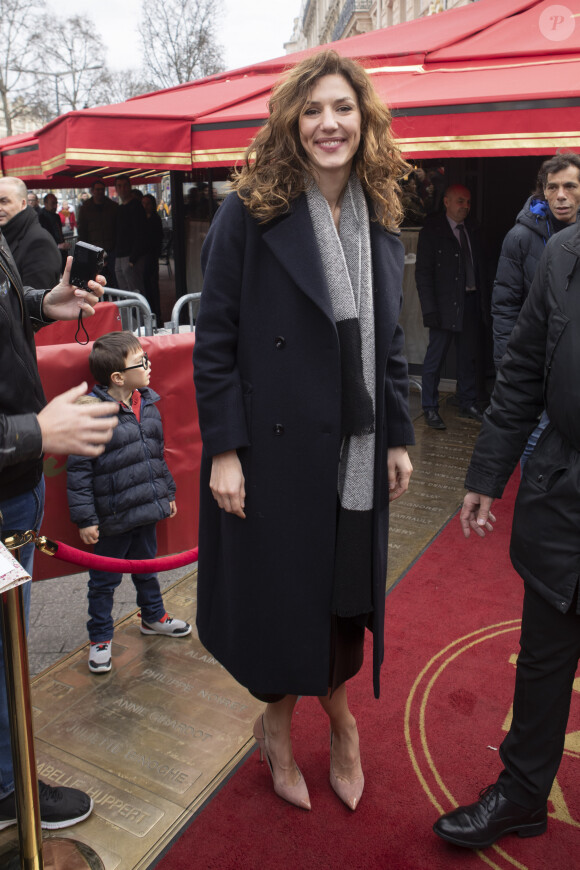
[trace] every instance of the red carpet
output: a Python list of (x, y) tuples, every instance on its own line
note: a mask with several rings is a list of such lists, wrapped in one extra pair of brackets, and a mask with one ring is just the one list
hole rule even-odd
[(575, 691), (566, 752), (559, 774), (546, 835), (534, 839), (504, 838), (499, 845), (479, 853), (450, 846), (432, 834), (431, 827), (440, 812), (476, 799), (479, 790), (495, 780), (500, 768), (498, 752), (511, 704), (514, 672), (513, 657), (517, 654), (522, 583), (509, 564), (508, 542), (515, 487), (513, 480), (505, 499), (496, 503), (497, 526), (490, 538), (464, 540), (455, 517), (387, 598), (386, 655), (380, 702), (372, 698), (369, 653), (363, 670), (350, 685), (351, 708), (358, 719), (366, 789), (355, 814), (341, 804), (328, 785), (328, 731), (325, 717), (316, 699), (302, 699), (297, 706), (293, 732), (295, 755), (308, 783), (313, 810), (309, 813), (290, 807), (273, 793), (268, 769), (254, 753), (189, 827), (157, 866), (159, 870), (306, 870), (443, 870), (486, 866), (503, 870), (574, 870), (580, 866), (580, 702)]

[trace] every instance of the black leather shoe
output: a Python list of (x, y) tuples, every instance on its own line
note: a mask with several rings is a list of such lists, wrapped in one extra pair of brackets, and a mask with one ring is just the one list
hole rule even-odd
[(521, 837), (531, 837), (543, 834), (547, 827), (547, 808), (545, 804), (541, 809), (532, 810), (521, 807), (506, 798), (495, 784), (481, 791), (479, 801), (467, 806), (460, 806), (455, 810), (444, 815), (434, 824), (433, 829), (436, 834), (445, 840), (456, 845), (474, 849), (482, 849), (490, 846), (501, 837), (509, 833), (516, 833)]
[(444, 422), (437, 411), (438, 410), (433, 409), (424, 410), (425, 420), (428, 426), (432, 428), (437, 429), (443, 430), (447, 428)]
[(459, 417), (473, 419), (481, 423), (483, 419), (483, 415), (479, 409), (474, 405), (469, 406), (465, 406), (460, 408), (458, 415)]

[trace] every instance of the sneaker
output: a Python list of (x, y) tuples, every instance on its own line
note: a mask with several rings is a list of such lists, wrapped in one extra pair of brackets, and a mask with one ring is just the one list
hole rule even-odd
[(111, 661), (111, 648), (112, 640), (101, 642), (90, 642), (88, 666), (90, 671), (94, 673), (104, 673), (110, 671), (112, 666)]
[[(62, 787), (54, 788), (38, 780), (41, 822), (42, 829), (53, 830), (66, 828), (84, 820), (89, 816), (93, 808), (93, 800), (85, 793), (77, 789)], [(0, 830), (17, 823), (15, 793), (13, 792), (0, 801)]]
[(190, 624), (180, 619), (170, 617), (168, 613), (165, 613), (161, 620), (152, 623), (148, 623), (142, 619), (140, 629), (142, 633), (147, 635), (158, 634), (179, 637), (185, 636), (190, 634), (192, 629)]

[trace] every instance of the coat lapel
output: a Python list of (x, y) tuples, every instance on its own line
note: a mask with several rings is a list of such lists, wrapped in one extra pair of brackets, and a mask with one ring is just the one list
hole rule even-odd
[(299, 288), (334, 322), (332, 307), (321, 262), (305, 195), (301, 195), (293, 205), (290, 213), (265, 230), (263, 240)]
[[(332, 307), (309, 213), (306, 198), (303, 194), (293, 205), (291, 212), (266, 230), (263, 235), (263, 240), (299, 288), (334, 322)], [(377, 362), (385, 360), (400, 313), (403, 261), (402, 245), (397, 237), (387, 233), (377, 221), (371, 219), (370, 224), (374, 287), (375, 319), (378, 326), (376, 333), (376, 346)]]

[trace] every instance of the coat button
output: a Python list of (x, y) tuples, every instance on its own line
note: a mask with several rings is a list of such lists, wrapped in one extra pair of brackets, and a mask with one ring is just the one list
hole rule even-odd
[(544, 480), (544, 476), (543, 474), (539, 474), (537, 477), (537, 481), (540, 482), (542, 482)]
[(282, 424), (278, 423), (274, 425), (273, 430), (274, 435), (281, 436), (284, 432), (284, 427)]
[(285, 347), (286, 343), (286, 339), (282, 336), (276, 336), (274, 340), (276, 350), (277, 349), (282, 349)]

